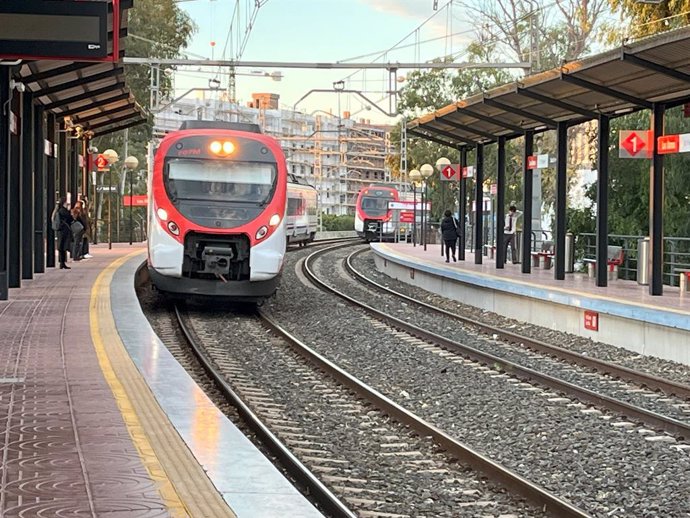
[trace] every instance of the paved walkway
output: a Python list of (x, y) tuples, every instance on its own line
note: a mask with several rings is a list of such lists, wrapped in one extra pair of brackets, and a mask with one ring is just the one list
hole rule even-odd
[(95, 258), (77, 263), (69, 263), (71, 270), (51, 269), (10, 292), (10, 300), (0, 303), (0, 429), (2, 435), (2, 477), (0, 490), (0, 514), (3, 518), (36, 516), (53, 517), (63, 516), (80, 517), (106, 516), (112, 518), (185, 515), (184, 508), (174, 501), (163, 501), (160, 482), (153, 478), (145, 466), (101, 368), (92, 341), (89, 310), (93, 284), (101, 271), (115, 259), (132, 251), (129, 246), (116, 246), (111, 250), (101, 246), (92, 248)]

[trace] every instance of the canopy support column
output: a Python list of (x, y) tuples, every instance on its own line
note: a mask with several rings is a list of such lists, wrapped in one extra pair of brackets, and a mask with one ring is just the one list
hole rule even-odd
[(46, 192), (45, 185), (45, 166), (46, 160), (45, 153), (44, 108), (40, 105), (35, 105), (34, 110), (34, 169), (33, 188), (35, 193), (33, 218), (34, 260), (34, 273), (43, 273), (45, 270), (45, 251), (44, 236), (46, 199), (50, 199)]
[(475, 238), (474, 243), (475, 255), (474, 259), (475, 264), (482, 264), (483, 229), (483, 148), (483, 144), (476, 145), (476, 159), (475, 182)]
[(459, 260), (465, 260), (466, 232), (466, 225), (467, 189), (467, 179), (464, 175), (463, 171), (467, 166), (467, 148), (463, 146), (460, 150), (460, 167), (461, 165), (459, 188), (459, 225), (460, 231), (458, 256)]
[(652, 121), (654, 150), (650, 175), (649, 225), (650, 233), (650, 242), (651, 274), (649, 286), (650, 295), (659, 296), (663, 294), (663, 216), (664, 182), (663, 156), (657, 153), (656, 143), (659, 137), (663, 135), (665, 106), (660, 103), (654, 103)]
[(57, 155), (63, 151), (55, 152), (56, 146), (56, 131), (58, 127), (54, 114), (48, 114), (47, 119), (47, 133), (46, 137), (50, 144), (50, 153), (46, 161), (46, 199), (47, 201), (45, 209), (46, 233), (46, 267), (55, 267), (56, 263), (55, 251), (56, 253), (55, 232), (52, 227), (52, 220), (51, 216), (59, 197), (63, 195), (56, 192), (57, 188), (56, 181), (58, 162)]
[(565, 253), (566, 215), (567, 175), (567, 131), (568, 127), (565, 122), (558, 122), (557, 127), (557, 167), (556, 176), (555, 239), (555, 265), (554, 278), (557, 280), (565, 280)]
[(22, 107), (22, 96), (16, 89), (13, 93), (11, 102), (8, 106), (7, 116), (10, 120), (11, 127), (10, 134), (9, 163), (9, 186), (8, 193), (9, 197), (8, 204), (9, 209), (8, 250), (8, 283), (10, 288), (16, 288), (21, 287), (21, 277), (22, 255), (21, 236), (22, 216), (21, 212), (22, 178), (22, 147), (21, 143), (23, 126)]
[(496, 220), (496, 231), (495, 235), (496, 243), (496, 269), (503, 269), (505, 263), (504, 232), (505, 206), (505, 148), (506, 138), (502, 136), (498, 138), (497, 163), (497, 197)]
[(34, 206), (35, 200), (33, 179), (34, 171), (34, 108), (32, 95), (27, 92), (23, 94), (22, 127), (22, 164), (21, 197), (20, 201), (21, 211), (21, 279), (32, 279), (34, 270), (33, 259)]
[(9, 295), (8, 284), (8, 233), (9, 227), (8, 214), (9, 157), (5, 150), (9, 150), (9, 114), (3, 110), (8, 106), (10, 90), (9, 86), (10, 76), (10, 67), (0, 66), (0, 300), (7, 300)]
[(597, 176), (597, 205), (596, 228), (596, 285), (600, 287), (606, 287), (608, 279), (607, 265), (608, 229), (609, 176), (608, 166), (609, 162), (609, 136), (610, 120), (609, 116), (601, 114), (598, 118), (598, 153)]
[(533, 173), (528, 164), (528, 157), (533, 154), (534, 134), (532, 130), (525, 131), (524, 140), (523, 171), (523, 230), (521, 248), (522, 273), (528, 274), (531, 273), (531, 244), (532, 220)]

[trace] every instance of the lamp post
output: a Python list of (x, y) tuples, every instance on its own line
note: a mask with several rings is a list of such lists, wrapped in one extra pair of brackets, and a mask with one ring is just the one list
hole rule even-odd
[(108, 162), (109, 166), (108, 171), (108, 245), (109, 249), (112, 249), (112, 219), (111, 200), (112, 178), (112, 165), (116, 163), (119, 159), (118, 153), (112, 149), (106, 149), (103, 153)]
[[(435, 165), (438, 172), (440, 173), (446, 166), (450, 164), (450, 160), (446, 157), (442, 157), (437, 160)], [(442, 204), (441, 211), (445, 210), (445, 181), (441, 181), (441, 206)], [(441, 256), (443, 257), (444, 253), (443, 246), (441, 246)]]
[(129, 173), (129, 195), (130, 199), (129, 202), (130, 206), (129, 217), (129, 224), (130, 228), (129, 237), (129, 243), (131, 247), (133, 240), (133, 178), (134, 170), (138, 167), (139, 163), (138, 159), (134, 156), (130, 156), (125, 159), (124, 163), (125, 167)]
[(420, 167), (420, 172), (422, 176), (424, 181), (424, 185), (422, 213), (422, 226), (423, 240), (424, 250), (427, 251), (427, 241), (428, 241), (426, 233), (427, 233), (428, 219), (429, 215), (424, 213), (427, 213), (425, 203), (428, 203), (428, 179), (432, 176), (434, 169), (431, 165), (427, 163)]
[(417, 209), (416, 188), (421, 178), (421, 174), (419, 170), (414, 169), (409, 172), (409, 178), (411, 182), (413, 189), (413, 246), (416, 247), (416, 229), (417, 213)]

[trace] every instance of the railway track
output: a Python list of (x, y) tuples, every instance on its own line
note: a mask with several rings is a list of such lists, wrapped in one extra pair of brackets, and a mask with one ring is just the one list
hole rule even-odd
[(558, 346), (482, 322), (478, 320), (442, 309), (413, 298), (382, 285), (369, 278), (354, 267), (353, 259), (367, 249), (360, 249), (349, 255), (345, 260), (345, 266), (348, 272), (361, 283), (366, 284), (382, 292), (387, 293), (407, 302), (436, 314), (445, 316), (467, 325), (475, 327), (488, 335), (525, 348), (542, 353), (592, 369), (602, 374), (625, 380), (653, 390), (659, 390), (670, 395), (675, 395), (681, 398), (690, 399), (690, 386), (634, 370), (614, 363), (584, 355)]
[[(422, 514), (428, 516), (457, 516), (458, 509), (473, 516), (475, 507), (489, 513), (493, 506), (506, 507), (499, 492), (488, 493), (481, 484), (451, 462), (457, 459), (486, 475), (490, 480), (527, 499), (536, 508), (526, 508), (523, 502), (509, 516), (538, 516), (543, 508), (549, 516), (568, 517), (585, 517), (587, 513), (469, 448), (395, 403), (319, 354), (292, 335), (266, 313), (247, 315), (243, 335), (260, 336), (259, 355), (264, 355), (260, 361), (248, 357), (254, 348), (245, 344), (232, 351), (231, 337), (222, 336), (212, 318), (189, 314), (177, 307), (175, 312), (183, 332), (203, 366), (273, 453), (331, 516), (400, 517)], [(282, 382), (278, 388), (269, 377), (259, 375), (260, 368), (248, 370), (254, 361), (280, 369)], [(350, 429), (348, 437), (355, 437), (354, 451), (344, 447), (349, 439), (331, 436), (324, 429), (330, 421), (336, 429)], [(301, 400), (314, 415), (303, 419), (288, 410), (286, 401)], [(419, 485), (423, 501), (409, 501), (409, 488)], [(338, 416), (320, 416), (319, 400)], [(295, 386), (310, 387), (308, 393), (292, 392)], [(319, 423), (318, 429), (308, 426), (308, 422)], [(432, 447), (428, 438), (432, 438), (436, 446)]]
[[(303, 263), (303, 273), (309, 280), (322, 289), (345, 300), (390, 326), (404, 331), (420, 339), (502, 372), (508, 373), (522, 380), (541, 385), (560, 393), (569, 394), (581, 401), (621, 414), (678, 437), (690, 439), (690, 422), (677, 419), (584, 387), (522, 364), (436, 333), (403, 319), (395, 317), (339, 290), (320, 279), (314, 272), (313, 265), (318, 258), (340, 247), (334, 246), (312, 253)], [(498, 337), (505, 336), (509, 347), (515, 347), (514, 343), (528, 343), (536, 350), (543, 351), (564, 361), (577, 362), (579, 355), (570, 351), (559, 356), (563, 349), (512, 333), (503, 331), (499, 334), (500, 329), (463, 318), (393, 291), (367, 279), (367, 285), (432, 313), (477, 327)], [(582, 358), (582, 365), (605, 373), (637, 379), (637, 383), (674, 393), (687, 394), (690, 389), (685, 386), (591, 358)], [(686, 400), (671, 400), (667, 403), (680, 415), (684, 414), (682, 407)], [(346, 268), (351, 274), (355, 270), (350, 261), (355, 252), (345, 259)], [(364, 281), (361, 275), (356, 275), (357, 279)]]

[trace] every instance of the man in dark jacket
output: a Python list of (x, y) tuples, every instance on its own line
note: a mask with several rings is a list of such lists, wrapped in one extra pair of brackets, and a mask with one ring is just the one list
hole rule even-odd
[(450, 262), (450, 255), (452, 251), (453, 262), (457, 262), (455, 248), (458, 235), (458, 226), (456, 220), (453, 218), (450, 210), (446, 210), (444, 214), (444, 218), (441, 223), (441, 227), (442, 237), (445, 247), (446, 262)]
[(67, 202), (65, 197), (61, 197), (58, 202), (59, 227), (57, 232), (58, 240), (58, 252), (60, 269), (72, 269), (66, 265), (67, 255), (67, 251), (70, 247), (71, 233), (71, 224), (73, 220), (72, 216), (69, 210), (69, 203)]

